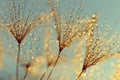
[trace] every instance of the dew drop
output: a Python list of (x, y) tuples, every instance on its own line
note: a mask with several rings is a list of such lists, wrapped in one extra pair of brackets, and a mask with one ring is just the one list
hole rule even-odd
[(33, 34), (30, 34), (31, 37), (33, 37)]
[(56, 25), (53, 27), (56, 28)]
[(94, 13), (94, 15), (92, 15), (92, 19), (97, 19), (97, 17)]
[(34, 41), (37, 41), (37, 38), (34, 38)]
[(120, 46), (118, 44), (117, 48), (119, 48)]
[(32, 58), (33, 59), (35, 59), (33, 55)]
[(71, 19), (72, 22), (74, 22), (74, 19)]
[(86, 31), (84, 31), (83, 34), (86, 34)]
[(109, 29), (108, 27), (106, 30), (107, 32), (111, 30)]
[(105, 26), (101, 25), (102, 28)]

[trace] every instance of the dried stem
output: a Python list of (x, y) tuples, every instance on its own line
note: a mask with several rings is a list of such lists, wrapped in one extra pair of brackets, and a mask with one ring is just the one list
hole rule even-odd
[[(51, 70), (50, 71), (49, 76), (48, 74), (47, 80), (49, 79), (57, 63), (60, 57), (60, 55), (62, 51), (63, 50), (59, 49), (59, 53), (56, 60), (55, 61)], [(49, 64), (46, 71), (45, 71), (40, 79), (41, 80), (42, 80), (47, 72), (49, 67), (51, 66)]]
[(51, 76), (54, 69), (60, 57), (60, 55), (62, 51), (63, 50), (59, 48), (59, 52), (56, 60), (55, 59), (55, 63), (53, 65), (52, 69), (51, 69), (49, 74), (47, 78), (47, 80), (49, 80), (50, 76)]
[(24, 76), (24, 80), (26, 80), (27, 75), (28, 71), (28, 68), (26, 68), (25, 75)]
[(47, 71), (47, 70), (41, 75), (43, 76), (39, 79), (42, 80), (43, 79)]
[(77, 78), (76, 79), (76, 80), (80, 80), (81, 75), (86, 71), (84, 70), (82, 70), (79, 74)]
[(24, 80), (28, 80), (25, 78), (27, 78), (28, 70), (31, 65), (31, 63), (27, 63), (26, 65), (25, 63), (25, 69)]
[(44, 73), (43, 73), (40, 79), (41, 80), (42, 80), (47, 72), (48, 68), (48, 66), (46, 70)]
[(19, 80), (19, 63), (20, 51), (20, 43), (18, 43), (18, 51), (17, 58), (16, 71), (16, 80)]

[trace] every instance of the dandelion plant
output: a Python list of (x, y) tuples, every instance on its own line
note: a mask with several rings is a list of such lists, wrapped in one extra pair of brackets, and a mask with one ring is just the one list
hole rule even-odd
[[(119, 69), (120, 67), (119, 62), (119, 58), (117, 63), (116, 57), (120, 57), (120, 33), (114, 33), (113, 34), (115, 27), (112, 28), (108, 25), (101, 22), (104, 20), (100, 20), (100, 24), (98, 18), (99, 11), (97, 11), (98, 14), (91, 13), (91, 7), (89, 8), (91, 2), (91, 1), (87, 3), (86, 0), (0, 0), (0, 57), (0, 72), (2, 73), (2, 77), (0, 74), (0, 80), (8, 80), (6, 79), (15, 80), (28, 80), (26, 79), (33, 80), (88, 80), (86, 79), (95, 80), (95, 79), (100, 80), (107, 79), (103, 73), (107, 73), (109, 79), (111, 80), (116, 79), (120, 79)], [(108, 60), (108, 63), (104, 64), (103, 61)], [(98, 10), (98, 4), (97, 7), (92, 7)], [(109, 70), (105, 71), (106, 67), (108, 69), (109, 66)], [(115, 63), (111, 63), (111, 62), (115, 60)], [(108, 17), (108, 16), (104, 15), (102, 16)], [(114, 57), (115, 59), (110, 59)], [(111, 68), (110, 64), (113, 66)], [(10, 66), (10, 68), (6, 67)], [(88, 9), (86, 10), (87, 6)], [(2, 44), (1, 42), (2, 39)], [(113, 68), (113, 73), (112, 71)]]
[[(77, 2), (76, 0), (72, 1), (72, 0), (66, 2), (70, 3), (65, 7), (65, 11), (64, 11), (60, 8), (64, 7), (61, 5), (64, 4), (63, 2), (59, 0), (57, 1), (48, 0), (48, 3), (50, 7), (50, 13), (53, 18), (55, 28), (57, 36), (58, 46), (59, 46), (58, 55), (54, 63), (53, 67), (50, 72), (47, 78), (48, 79), (49, 79), (60, 56), (62, 51), (67, 47), (75, 40), (78, 38), (82, 37), (81, 36), (86, 34), (89, 30), (90, 28), (91, 30), (92, 26), (88, 26), (89, 24), (89, 19), (86, 18), (81, 16), (82, 12), (82, 8), (84, 4), (84, 0), (82, 0), (80, 4), (78, 5), (80, 6), (77, 6)], [(70, 10), (69, 6), (70, 8), (72, 4), (72, 8)]]
[[(92, 66), (101, 61), (106, 60), (113, 57), (117, 57), (118, 56), (120, 52), (119, 52), (120, 50), (119, 45), (120, 47), (119, 43), (120, 45), (119, 38), (119, 33), (117, 33), (111, 36), (110, 32), (110, 26), (105, 27), (105, 26), (102, 25), (101, 27), (98, 26), (94, 27), (90, 30), (89, 31), (86, 36), (86, 41), (85, 56), (84, 61), (81, 72), (79, 74), (77, 77), (77, 80), (79, 80), (81, 75), (83, 74), (81, 73), (84, 73), (87, 69), (88, 68), (91, 66)], [(109, 38), (110, 35), (111, 37)]]
[[(39, 7), (38, 4), (39, 3), (41, 2), (38, 0), (39, 1), (35, 0), (30, 1), (28, 0), (17, 0), (19, 1), (13, 0), (5, 0), (4, 2), (7, 8), (5, 8), (7, 9), (2, 11), (4, 12), (2, 17), (1, 15), (0, 18), (2, 22), (5, 26), (7, 26), (8, 31), (13, 35), (16, 40), (18, 44), (18, 51), (17, 58), (16, 73), (16, 79), (18, 80), (19, 78), (19, 68), (18, 70), (19, 64), (20, 50), (21, 44), (23, 40), (31, 30), (37, 26), (39, 26), (37, 25), (43, 21), (43, 16), (41, 19), (41, 13), (40, 9), (37, 8)], [(37, 10), (39, 11), (36, 11)]]

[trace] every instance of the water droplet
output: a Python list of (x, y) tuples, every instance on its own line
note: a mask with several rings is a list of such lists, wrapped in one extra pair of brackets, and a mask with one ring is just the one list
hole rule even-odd
[(108, 27), (106, 30), (107, 32), (111, 30), (109, 29)]
[(90, 39), (90, 42), (93, 42), (93, 39)]
[(83, 34), (86, 34), (86, 31), (84, 31)]
[(96, 41), (99, 41), (99, 38), (96, 38)]
[(56, 28), (56, 25), (53, 27)]
[(37, 41), (37, 38), (34, 38), (34, 41)]
[(71, 19), (72, 22), (74, 22), (74, 19)]
[(31, 37), (33, 37), (33, 34), (30, 34)]
[(94, 31), (94, 27), (91, 28), (92, 32)]
[(33, 59), (35, 59), (33, 55), (32, 58)]
[(117, 43), (113, 42), (113, 46), (114, 45)]
[(93, 14), (92, 17), (92, 19), (97, 19), (97, 15)]
[(120, 46), (118, 44), (117, 48), (119, 48)]
[(94, 19), (93, 18), (91, 22), (93, 23), (96, 23), (96, 20)]
[(104, 27), (102, 24), (101, 27)]

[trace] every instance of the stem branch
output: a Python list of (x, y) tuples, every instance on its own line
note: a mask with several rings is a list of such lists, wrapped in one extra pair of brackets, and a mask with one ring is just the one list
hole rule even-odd
[(77, 77), (76, 80), (80, 80), (81, 75), (86, 71), (84, 70), (82, 70)]

